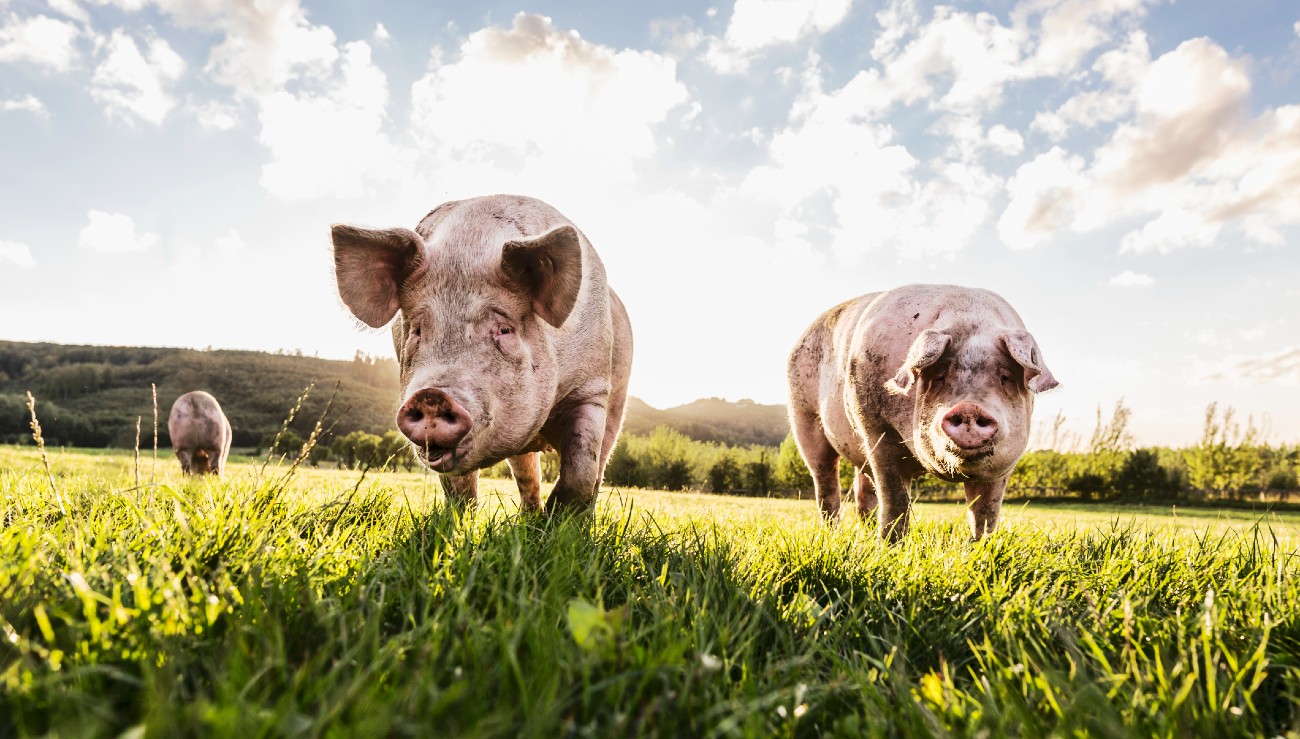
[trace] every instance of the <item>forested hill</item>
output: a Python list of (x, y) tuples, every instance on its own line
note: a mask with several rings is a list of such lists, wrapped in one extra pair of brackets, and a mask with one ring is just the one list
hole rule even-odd
[[(310, 383), (315, 385), (291, 427), (305, 438), (333, 394), (333, 407), (327, 420), (336, 434), (362, 430), (379, 435), (392, 428), (398, 389), (398, 371), (394, 360), (359, 356), (351, 361), (329, 360), (306, 356), (243, 351), (136, 347), (83, 346), (0, 341), (0, 442), (13, 442), (31, 438), (25, 393), (30, 390), (37, 399), (37, 411), (47, 443), (80, 446), (134, 446), (136, 417), (142, 418), (141, 446), (151, 447), (153, 409), (150, 384), (157, 384), (161, 444), (167, 447), (166, 418), (174, 398), (193, 389), (207, 390), (217, 397), (233, 426), (235, 447), (254, 447), (267, 434), (276, 432), (301, 393)], [(645, 435), (661, 424), (669, 426), (694, 439), (738, 445), (778, 445), (788, 431), (784, 406), (711, 398), (660, 411), (632, 397), (629, 402), (625, 431)]]
[(734, 446), (760, 445), (779, 446), (789, 429), (785, 405), (760, 404), (750, 400), (731, 402), (718, 398), (706, 398), (664, 410), (655, 409), (636, 398), (630, 398), (623, 428), (626, 433), (647, 434), (660, 425), (672, 427), (691, 438), (702, 441), (714, 441)]
[(305, 437), (338, 387), (329, 419), (337, 433), (360, 429), (375, 433), (391, 428), (397, 388), (397, 366), (393, 360), (358, 357), (353, 362), (246, 351), (129, 347), (78, 346), (0, 341), (0, 440), (14, 441), (29, 435), (25, 393), (30, 390), (37, 398), (37, 413), (48, 443), (82, 446), (134, 446), (136, 417), (142, 417), (142, 447), (152, 446), (152, 411), (151, 382), (157, 385), (160, 434), (166, 444), (166, 418), (172, 403), (183, 392), (205, 389), (218, 398), (234, 429), (234, 446), (256, 446), (264, 434), (278, 430), (297, 399), (310, 384), (315, 386), (294, 420), (293, 428)]

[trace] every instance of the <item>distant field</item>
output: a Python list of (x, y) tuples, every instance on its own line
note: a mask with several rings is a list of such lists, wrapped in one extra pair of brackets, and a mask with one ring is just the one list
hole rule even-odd
[(607, 490), (594, 519), (555, 521), (517, 515), (512, 483), (485, 481), (483, 506), (467, 520), (443, 508), (436, 480), (425, 474), (297, 470), (239, 459), (225, 480), (183, 480), (171, 453), (140, 457), (138, 487), (133, 453), (51, 449), (49, 459), (66, 515), (58, 510), (43, 463), (31, 447), (0, 448), (0, 734), (116, 735), (133, 730), (152, 735), (728, 736), (937, 735), (1272, 736), (1300, 732), (1300, 513), (1029, 504), (1008, 507), (1004, 530), (983, 543), (968, 542), (959, 504), (921, 504), (912, 535), (899, 547), (881, 545), (871, 524), (822, 525), (811, 500), (755, 499), (642, 490)]

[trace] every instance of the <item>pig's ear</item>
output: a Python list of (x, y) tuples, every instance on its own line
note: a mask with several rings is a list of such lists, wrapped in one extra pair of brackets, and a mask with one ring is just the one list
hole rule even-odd
[(331, 228), (337, 285), (341, 298), (355, 316), (367, 325), (376, 328), (386, 325), (399, 310), (399, 289), (423, 259), (423, 239), (410, 229), (398, 228), (373, 230), (335, 223)]
[(1003, 333), (1000, 338), (1014, 360), (1024, 368), (1027, 387), (1036, 394), (1056, 387), (1058, 383), (1043, 359), (1040, 349), (1031, 334), (1023, 329)]
[(572, 225), (563, 225), (530, 240), (515, 240), (504, 243), (502, 254), (502, 269), (508, 279), (522, 290), (530, 299), (533, 311), (552, 326), (559, 327), (564, 323), (577, 301), (582, 279), (582, 248), (579, 234)]
[(950, 335), (927, 328), (919, 334), (911, 346), (904, 364), (899, 369), (896, 375), (885, 383), (886, 389), (891, 393), (905, 395), (909, 393), (917, 375), (923, 369), (932, 365), (941, 358), (950, 341)]

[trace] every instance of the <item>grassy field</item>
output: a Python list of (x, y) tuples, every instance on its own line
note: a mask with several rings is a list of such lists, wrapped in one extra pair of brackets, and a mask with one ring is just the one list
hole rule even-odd
[(182, 479), (171, 455), (134, 461), (131, 453), (50, 451), (53, 485), (34, 449), (0, 446), (0, 736), (377, 735), (460, 736), (1004, 736), (1300, 736), (1300, 515), (1026, 504), (1008, 508), (1005, 528), (983, 543), (968, 542), (960, 505), (921, 505), (906, 543), (883, 546), (868, 523), (823, 527), (811, 501), (761, 500), (650, 491), (609, 491), (594, 517), (556, 521), (517, 515), (511, 485), (489, 481), (480, 510), (468, 517), (443, 508), (436, 481), (425, 475), (326, 471), (237, 463), (224, 481)]

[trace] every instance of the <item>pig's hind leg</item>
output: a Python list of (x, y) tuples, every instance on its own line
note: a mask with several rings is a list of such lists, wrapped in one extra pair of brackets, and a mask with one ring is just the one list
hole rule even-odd
[(839, 456), (823, 432), (821, 421), (817, 415), (792, 407), (791, 424), (796, 443), (813, 478), (815, 493), (823, 518), (830, 522), (838, 519), (841, 502), (841, 493), (838, 470)]
[(541, 452), (527, 452), (508, 458), (507, 461), (518, 487), (520, 495), (520, 511), (539, 511), (541, 507), (540, 493), (542, 477), (541, 468)]
[(863, 520), (869, 520), (873, 517), (878, 504), (878, 499), (869, 464), (864, 464), (857, 472), (855, 478), (855, 501), (859, 516)]

